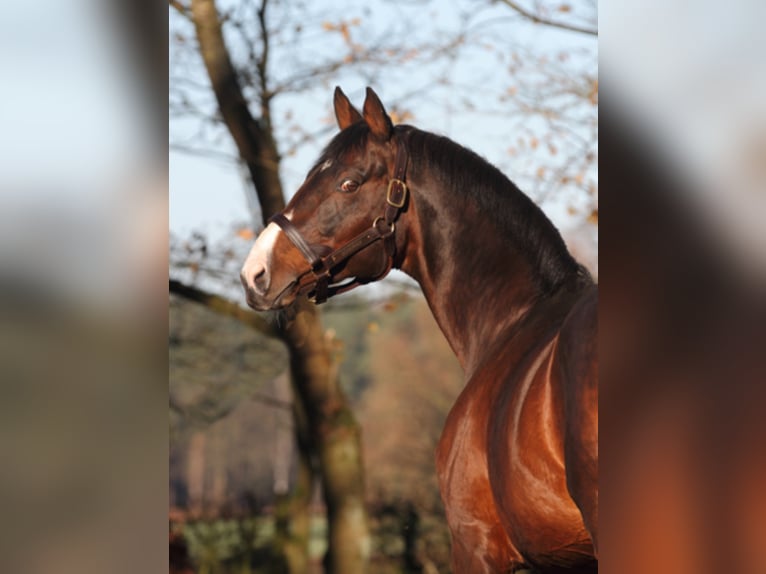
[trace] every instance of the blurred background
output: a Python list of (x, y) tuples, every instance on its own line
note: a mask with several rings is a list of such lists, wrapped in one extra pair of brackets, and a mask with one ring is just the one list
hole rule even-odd
[(216, 572), (449, 572), (449, 538), (435, 475), (434, 452), (446, 415), (462, 387), (462, 373), (417, 287), (401, 273), (333, 300), (319, 310), (300, 307), (293, 321), (305, 330), (245, 309), (238, 272), (263, 223), (299, 188), (307, 170), (337, 130), (332, 105), (332, 90), (339, 84), (360, 109), (366, 85), (375, 88), (396, 123), (406, 123), (450, 137), (496, 163), (555, 220), (576, 256), (597, 274), (597, 140), (598, 104), (596, 4), (590, 1), (517, 4), (491, 1), (256, 2), (196, 1), (170, 3), (170, 270), (171, 536), (179, 557), (174, 567)]

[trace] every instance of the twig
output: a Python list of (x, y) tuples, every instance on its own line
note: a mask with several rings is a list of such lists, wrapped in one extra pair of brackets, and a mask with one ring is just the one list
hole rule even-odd
[(255, 329), (261, 333), (270, 337), (279, 338), (279, 333), (273, 326), (257, 314), (241, 307), (237, 304), (220, 296), (203, 291), (195, 287), (184, 284), (177, 280), (169, 279), (169, 292), (198, 303), (217, 313), (233, 318)]
[(496, 0), (505, 4), (532, 22), (588, 35), (598, 36), (598, 29), (587, 28), (563, 22), (551, 20), (540, 16), (530, 11), (518, 4), (513, 0)]
[(251, 401), (260, 403), (271, 407), (289, 410), (293, 409), (293, 402), (281, 400), (264, 394), (256, 393), (249, 397)]
[(175, 9), (179, 13), (187, 19), (191, 19), (191, 15), (189, 7), (185, 6), (183, 3), (178, 0), (169, 0), (169, 5)]

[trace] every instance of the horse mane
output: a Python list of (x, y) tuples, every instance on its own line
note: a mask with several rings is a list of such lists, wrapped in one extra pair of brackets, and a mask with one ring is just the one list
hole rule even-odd
[[(539, 207), (496, 167), (471, 150), (460, 145), (446, 137), (423, 131), (408, 125), (396, 126), (397, 133), (407, 134), (412, 161), (421, 161), (434, 170), (448, 192), (467, 195), (478, 207), (483, 216), (487, 217), (507, 240), (511, 247), (528, 258), (539, 286), (545, 292), (552, 291), (574, 272), (587, 273), (570, 254), (558, 230)], [(310, 172), (320, 167), (326, 160), (338, 160), (347, 150), (361, 151), (366, 144), (369, 127), (363, 122), (358, 122), (339, 132), (326, 146)]]
[(490, 220), (515, 250), (528, 257), (540, 288), (547, 292), (554, 290), (572, 273), (582, 273), (583, 269), (569, 252), (559, 231), (539, 207), (496, 167), (473, 151), (460, 145), (446, 137), (423, 131), (410, 126), (402, 126), (409, 134), (409, 146), (412, 158), (423, 162), (437, 173), (448, 192), (468, 196), (478, 207), (483, 216)]

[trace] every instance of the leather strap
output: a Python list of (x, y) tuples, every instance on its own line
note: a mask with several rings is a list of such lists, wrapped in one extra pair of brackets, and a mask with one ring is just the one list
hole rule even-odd
[(286, 234), (290, 240), (300, 251), (310, 264), (312, 271), (318, 270), (322, 265), (322, 259), (312, 248), (306, 241), (291, 221), (286, 218), (283, 213), (278, 213), (271, 217), (269, 221), (277, 224)]
[(355, 278), (348, 283), (334, 286), (330, 285), (332, 269), (375, 242), (383, 240), (388, 263), (379, 275), (369, 280), (376, 280), (385, 276), (392, 267), (396, 249), (395, 240), (395, 223), (406, 202), (408, 189), (405, 182), (406, 172), (409, 158), (405, 139), (406, 135), (396, 140), (397, 149), (393, 176), (388, 185), (386, 196), (386, 205), (383, 216), (374, 219), (372, 226), (336, 250), (324, 245), (313, 246), (308, 243), (291, 221), (279, 212), (268, 220), (277, 224), (309, 263), (310, 268), (299, 277), (299, 283), (311, 272), (316, 278), (304, 284), (298, 289), (302, 293), (310, 293), (313, 288), (315, 304), (321, 304), (333, 295), (347, 291), (358, 285), (369, 281), (361, 281)]

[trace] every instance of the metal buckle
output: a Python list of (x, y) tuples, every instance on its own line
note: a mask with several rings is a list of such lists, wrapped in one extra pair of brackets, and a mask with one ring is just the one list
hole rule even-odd
[(388, 224), (389, 228), (385, 233), (381, 233), (378, 227), (378, 223), (381, 222), (385, 223), (384, 217), (377, 217), (372, 224), (372, 228), (375, 228), (384, 237), (389, 236), (395, 232), (395, 222)]
[[(386, 200), (388, 204), (396, 208), (402, 208), (406, 200), (408, 188), (405, 182), (401, 180), (396, 178), (392, 178), (389, 183), (387, 193), (387, 198)], [(392, 200), (392, 190), (395, 183), (401, 185), (402, 193), (401, 199), (398, 203)]]

